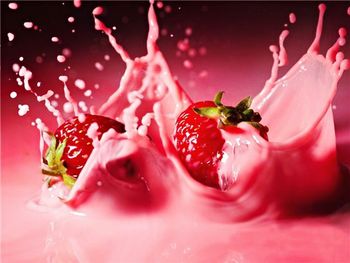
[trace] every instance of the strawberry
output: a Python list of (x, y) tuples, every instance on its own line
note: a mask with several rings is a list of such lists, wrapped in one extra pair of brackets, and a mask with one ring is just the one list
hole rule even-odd
[(191, 105), (178, 116), (175, 126), (174, 144), (180, 158), (194, 179), (210, 187), (219, 188), (218, 169), (219, 164), (223, 155), (223, 146), (225, 142), (219, 129), (224, 129), (231, 132), (238, 133), (244, 131), (236, 127), (241, 122), (247, 122), (257, 129), (262, 137), (267, 140), (267, 136), (268, 128), (260, 124), (261, 118), (259, 113), (250, 108), (252, 101), (250, 97), (245, 98), (234, 107), (226, 106), (221, 103), (223, 92), (220, 92), (215, 96), (214, 101), (207, 101), (197, 102)]
[(68, 186), (72, 186), (78, 177), (93, 149), (92, 139), (87, 136), (87, 132), (91, 124), (96, 123), (98, 126), (98, 138), (100, 139), (105, 132), (112, 128), (119, 133), (125, 132), (124, 125), (118, 121), (102, 116), (86, 114), (85, 115), (82, 122), (80, 122), (79, 118), (76, 116), (62, 124), (51, 137), (51, 144), (47, 152), (46, 157), (43, 161), (43, 173), (49, 176), (49, 186), (61, 180)]

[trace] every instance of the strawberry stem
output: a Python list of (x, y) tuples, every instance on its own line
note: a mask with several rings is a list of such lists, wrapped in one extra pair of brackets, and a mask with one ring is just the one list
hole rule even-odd
[(61, 160), (66, 144), (67, 139), (66, 138), (63, 142), (59, 142), (57, 146), (57, 141), (54, 135), (51, 135), (51, 142), (46, 154), (44, 161), (43, 159), (42, 168), (42, 173), (51, 177), (61, 177), (63, 180), (64, 184), (70, 188), (74, 185), (76, 179), (71, 176), (67, 174), (67, 169), (64, 165), (64, 164), (63, 160)]
[(240, 101), (235, 107), (230, 106), (226, 106), (221, 102), (224, 92), (220, 91), (215, 95), (214, 100), (215, 107), (210, 107), (192, 108), (196, 113), (202, 116), (213, 119), (218, 119), (219, 121), (218, 127), (223, 128), (226, 126), (237, 126), (241, 122), (246, 122), (254, 127), (259, 130), (260, 134), (265, 138), (268, 131), (268, 127), (260, 124), (261, 118), (260, 114), (252, 109), (250, 107), (252, 103), (252, 98), (249, 96)]

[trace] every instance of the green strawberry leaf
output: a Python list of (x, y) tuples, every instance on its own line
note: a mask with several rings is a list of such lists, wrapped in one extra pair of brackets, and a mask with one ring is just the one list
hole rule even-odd
[(67, 137), (61, 144), (60, 142), (56, 150), (55, 155), (55, 161), (56, 163), (60, 162), (65, 148), (66, 147)]
[(47, 164), (43, 163), (42, 166), (42, 173), (46, 175), (53, 176), (61, 176), (63, 179), (64, 184), (71, 188), (74, 184), (76, 180), (76, 179), (72, 177), (67, 174), (67, 169), (64, 165), (64, 163), (62, 159), (61, 161), (66, 145), (67, 139), (65, 139), (62, 143), (60, 142), (56, 148), (57, 142), (57, 141), (54, 135), (51, 135), (51, 142), (46, 154), (46, 160)]
[(215, 95), (214, 100), (215, 105), (219, 107), (224, 105), (222, 103), (221, 101), (224, 93), (225, 92), (221, 91), (219, 92)]
[(262, 125), (260, 123), (256, 122), (246, 122), (251, 125), (255, 128), (259, 130), (261, 129)]
[(206, 117), (216, 119), (220, 117), (220, 112), (219, 108), (215, 107), (203, 107), (199, 108), (193, 108), (194, 111), (200, 115)]
[(47, 159), (48, 166), (53, 166), (55, 161), (56, 143), (57, 143), (56, 140), (55, 136), (52, 135), (51, 138), (51, 142), (49, 147), (46, 153), (46, 161)]
[(76, 181), (76, 179), (66, 174), (62, 174), (62, 176), (64, 184), (70, 188), (72, 188), (74, 185)]
[(237, 104), (235, 108), (238, 110), (236, 111), (243, 112), (249, 109), (252, 103), (252, 98), (249, 96), (245, 98)]
[(235, 107), (223, 105), (221, 101), (223, 96), (224, 91), (220, 91), (215, 95), (214, 99), (215, 107), (211, 107), (193, 108), (196, 113), (202, 116), (218, 120), (218, 128), (225, 128), (225, 126), (237, 126), (241, 122), (246, 122), (254, 127), (259, 130), (260, 134), (266, 134), (269, 130), (267, 126), (260, 124), (261, 119), (262, 119), (259, 113), (250, 108), (253, 100), (250, 96), (247, 97), (240, 101)]
[(244, 120), (246, 121), (248, 121), (246, 120), (251, 121), (253, 116), (254, 116), (254, 110), (253, 110), (249, 108), (249, 109), (244, 110), (242, 114), (244, 116)]
[(51, 169), (47, 166), (44, 168), (42, 168), (42, 174), (46, 175), (55, 176), (62, 176), (60, 175), (62, 174), (57, 171), (55, 171)]

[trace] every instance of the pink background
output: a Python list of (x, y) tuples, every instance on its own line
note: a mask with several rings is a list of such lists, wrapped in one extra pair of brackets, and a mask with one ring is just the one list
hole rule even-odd
[[(100, 105), (117, 87), (124, 68), (122, 61), (113, 51), (104, 35), (94, 29), (91, 13), (92, 9), (97, 6), (97, 2), (83, 2), (82, 7), (78, 9), (70, 2), (19, 2), (19, 10), (10, 10), (5, 2), (1, 2), (2, 37), (1, 84), (1, 191), (2, 246), (6, 249), (13, 246), (20, 239), (24, 240), (25, 229), (24, 218), (31, 224), (37, 224), (37, 240), (26, 241), (26, 246), (40, 254), (40, 237), (45, 230), (40, 225), (41, 220), (45, 221), (46, 215), (34, 213), (26, 209), (26, 203), (39, 192), (41, 182), (39, 148), (38, 150), (39, 135), (37, 129), (30, 124), (38, 117), (55, 129), (55, 120), (47, 111), (43, 104), (37, 102), (34, 96), (16, 84), (16, 76), (12, 69), (12, 63), (24, 65), (33, 72), (32, 85), (38, 93), (43, 95), (49, 88), (60, 94), (59, 105), (64, 103), (62, 84), (57, 77), (63, 74), (69, 76), (68, 85), (76, 98), (84, 98), (88, 105)], [(170, 2), (171, 12), (167, 13), (162, 9), (156, 8), (161, 29), (166, 29), (169, 33), (159, 38), (159, 45), (168, 60), (171, 70), (184, 88), (194, 100), (211, 98), (218, 89), (226, 92), (224, 101), (228, 104), (248, 95), (256, 95), (269, 77), (272, 58), (267, 46), (278, 43), (278, 37), (288, 19), (289, 12), (294, 12), (297, 17), (297, 23), (287, 25), (291, 32), (285, 43), (290, 61), (289, 65), (281, 69), (280, 76), (304, 54), (313, 39), (318, 15), (317, 3), (303, 2)], [(132, 56), (141, 56), (145, 54), (145, 40), (147, 32), (147, 15), (148, 2), (100, 2), (99, 5), (106, 7), (106, 12), (101, 18), (109, 27), (116, 26), (115, 35)], [(348, 106), (350, 97), (350, 73), (346, 72), (339, 84), (338, 92), (334, 103), (336, 107), (334, 111), (339, 161), (350, 167), (350, 111)], [(337, 31), (340, 26), (349, 26), (350, 18), (346, 13), (347, 6), (344, 2), (332, 3), (328, 2), (321, 48), (322, 53), (332, 45), (338, 36)], [(206, 47), (207, 53), (190, 59), (193, 63), (193, 69), (188, 69), (183, 66), (183, 62), (188, 56), (183, 53), (177, 57), (177, 41), (183, 39), (186, 27), (191, 27), (194, 33), (189, 37), (191, 46), (197, 50), (202, 47)], [(73, 85), (76, 78), (83, 79), (93, 92), (93, 98), (87, 98)], [(56, 59), (64, 47), (72, 50), (72, 55), (65, 63), (59, 64)], [(17, 116), (18, 104), (28, 104), (31, 110), (23, 117)], [(31, 21), (42, 30), (25, 29), (22, 24), (27, 21)], [(104, 69), (101, 73), (93, 65), (98, 61), (104, 65)], [(10, 251), (7, 253), (26, 255), (20, 245), (17, 251)], [(7, 38), (8, 31), (14, 33), (15, 39), (10, 43)], [(350, 49), (348, 44), (342, 50), (348, 58)], [(13, 100), (9, 96), (12, 91), (16, 91), (19, 95)], [(53, 44), (50, 39), (56, 35), (61, 41)], [(68, 16), (76, 17), (74, 23), (67, 23)], [(198, 77), (204, 69), (209, 74), (205, 77)], [(111, 57), (110, 62), (103, 59), (105, 53)], [(44, 59), (42, 63), (35, 62), (39, 55)], [(99, 83), (100, 89), (94, 90), (94, 83)], [(40, 88), (35, 85), (38, 80), (42, 83)], [(23, 63), (18, 60), (21, 56), (25, 57)], [(77, 31), (71, 34), (73, 28)]]

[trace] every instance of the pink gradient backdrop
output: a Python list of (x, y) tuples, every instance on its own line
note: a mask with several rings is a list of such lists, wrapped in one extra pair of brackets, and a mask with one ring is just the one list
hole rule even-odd
[[(13, 62), (24, 65), (33, 72), (32, 87), (38, 81), (42, 82), (41, 88), (34, 87), (40, 95), (51, 89), (60, 94), (59, 104), (63, 103), (62, 83), (58, 80), (58, 76), (64, 74), (70, 77), (68, 85), (76, 98), (84, 98), (88, 105), (94, 104), (98, 106), (116, 89), (124, 69), (124, 64), (111, 48), (104, 35), (94, 30), (91, 12), (97, 2), (83, 2), (82, 7), (78, 9), (73, 6), (72, 2), (58, 2), (19, 2), (19, 10), (9, 10), (7, 2), (1, 2), (1, 32), (2, 53), (1, 68), (1, 170), (2, 226), (5, 248), (9, 246), (19, 238), (24, 227), (23, 218), (38, 223), (38, 239), (27, 245), (34, 250), (34, 244), (41, 244), (40, 236), (45, 230), (39, 227), (39, 222), (45, 222), (45, 215), (32, 213), (25, 208), (26, 202), (39, 191), (41, 183), (39, 152), (38, 147), (39, 135), (37, 129), (30, 124), (39, 117), (55, 129), (55, 120), (46, 110), (43, 103), (38, 103), (33, 95), (17, 85), (16, 76), (12, 69)], [(187, 2), (170, 2), (171, 12), (156, 8), (161, 28), (167, 29), (168, 35), (159, 37), (159, 45), (168, 60), (171, 70), (178, 78), (184, 88), (194, 100), (211, 98), (218, 89), (226, 92), (225, 102), (236, 101), (244, 96), (257, 94), (269, 77), (272, 58), (267, 46), (278, 43), (278, 37), (288, 19), (289, 12), (294, 12), (298, 18), (296, 24), (289, 25), (290, 34), (285, 43), (289, 56), (289, 65), (281, 70), (281, 75), (305, 53), (314, 36), (318, 13), (316, 2)], [(145, 40), (147, 32), (147, 2), (98, 2), (107, 9), (102, 18), (110, 27), (116, 26), (115, 35), (132, 56), (140, 56), (145, 54)], [(339, 160), (350, 167), (350, 112), (348, 104), (350, 97), (350, 73), (346, 72), (340, 83), (335, 102), (336, 108), (334, 112), (338, 146)], [(329, 3), (327, 8), (321, 51), (323, 52), (332, 45), (338, 36), (337, 31), (340, 26), (346, 26), (350, 30), (350, 16), (346, 15), (347, 2)], [(183, 39), (186, 27), (191, 27), (194, 31), (189, 38), (192, 48), (206, 47), (207, 52), (205, 56), (198, 55), (192, 59), (194, 66), (191, 70), (182, 67), (186, 55), (177, 56), (177, 41)], [(87, 87), (93, 90), (93, 99), (85, 98), (73, 84), (76, 77), (85, 80)], [(72, 57), (62, 64), (58, 63), (56, 57), (64, 47), (72, 50)], [(28, 104), (31, 110), (23, 117), (19, 117), (17, 113), (18, 104)], [(23, 28), (24, 21), (33, 21), (42, 31)], [(104, 64), (104, 69), (101, 73), (93, 65), (98, 61)], [(342, 50), (346, 56), (350, 56), (350, 47), (348, 43)], [(15, 33), (15, 39), (10, 43), (7, 38), (7, 32)], [(55, 44), (49, 40), (56, 35), (61, 41)], [(207, 77), (200, 78), (198, 74), (204, 70), (208, 72)], [(68, 16), (75, 16), (75, 23), (67, 23)], [(44, 56), (43, 63), (36, 63), (36, 56)], [(19, 94), (14, 100), (9, 95), (13, 90)], [(105, 53), (111, 57), (111, 61), (103, 61)], [(101, 86), (97, 91), (93, 86), (96, 82)], [(18, 61), (19, 56), (25, 57), (23, 63)], [(10, 253), (24, 253), (19, 249)], [(73, 28), (77, 31), (71, 34)]]

